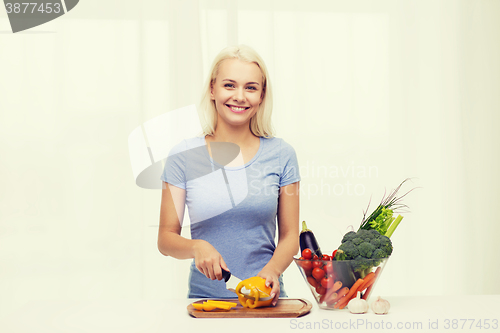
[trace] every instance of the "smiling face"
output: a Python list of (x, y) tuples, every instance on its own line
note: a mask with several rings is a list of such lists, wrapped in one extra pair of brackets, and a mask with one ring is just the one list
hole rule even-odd
[(217, 122), (218, 126), (224, 126), (239, 127), (246, 126), (247, 128), (251, 118), (258, 110), (263, 97), (263, 90), (262, 73), (259, 67), (254, 63), (247, 62), (236, 59), (227, 59), (220, 64), (218, 73), (212, 85), (211, 92), (211, 99), (214, 101), (218, 116)]

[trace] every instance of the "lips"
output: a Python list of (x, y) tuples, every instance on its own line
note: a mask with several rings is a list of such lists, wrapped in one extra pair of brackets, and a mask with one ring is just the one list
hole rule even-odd
[(237, 106), (226, 104), (226, 105), (232, 112), (237, 113), (242, 113), (249, 109), (250, 107), (241, 106)]

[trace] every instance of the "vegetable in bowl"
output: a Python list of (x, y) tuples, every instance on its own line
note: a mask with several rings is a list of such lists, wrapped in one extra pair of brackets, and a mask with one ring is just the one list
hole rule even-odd
[(400, 214), (395, 218), (392, 216), (403, 208), (408, 207), (400, 202), (411, 190), (401, 196), (397, 196), (398, 192), (402, 186), (408, 179), (406, 179), (386, 197), (384, 196), (381, 202), (373, 212), (366, 218), (368, 207), (365, 212), (360, 226), (357, 232), (351, 231), (345, 234), (342, 239), (341, 243), (336, 252), (334, 260), (340, 261), (345, 260), (351, 260), (351, 266), (357, 278), (364, 278), (382, 259), (387, 258), (393, 253), (393, 246), (390, 237), (391, 237), (403, 218)]
[[(293, 258), (319, 307), (323, 309), (333, 310), (345, 308), (350, 300), (357, 295), (357, 291), (361, 293), (361, 298), (367, 300), (386, 263), (388, 258), (378, 260), (366, 259), (372, 269), (364, 278), (356, 277), (353, 268), (355, 260), (347, 260), (337, 261), (330, 258), (329, 260), (307, 259), (301, 258)], [(318, 267), (312, 268), (313, 264), (319, 264)]]
[(358, 230), (348, 232), (343, 236), (340, 246), (329, 256), (325, 254), (321, 255), (321, 250), (311, 230), (303, 222), (303, 231), (300, 236), (301, 258), (293, 258), (320, 308), (325, 309), (344, 309), (355, 296), (359, 293), (361, 299), (367, 300), (374, 286), (393, 251), (393, 245), (390, 238), (404, 217), (400, 215), (393, 217), (407, 206), (401, 203), (401, 199), (414, 189), (401, 196), (397, 196), (398, 191), (408, 178), (386, 197), (384, 196), (381, 202), (373, 212), (367, 217), (368, 207), (364, 214), (362, 222)]
[(410, 179), (406, 179), (386, 197), (384, 196), (381, 202), (373, 212), (367, 217), (366, 216), (368, 209), (365, 212), (360, 226), (358, 230), (377, 230), (380, 234), (390, 238), (397, 227), (403, 218), (400, 214), (394, 219), (393, 214), (399, 211), (403, 208), (409, 208), (400, 201), (409, 193), (413, 190), (413, 189), (401, 196), (397, 196), (398, 192), (406, 181)]
[(380, 259), (387, 258), (391, 255), (393, 249), (391, 240), (387, 237), (382, 235), (376, 230), (366, 231), (368, 230), (360, 230), (357, 232), (350, 231), (343, 237), (342, 242), (335, 255), (335, 260), (339, 261), (344, 260), (351, 260), (351, 266), (354, 272), (358, 273), (359, 278), (364, 278), (367, 274), (371, 272), (372, 268), (379, 265)]

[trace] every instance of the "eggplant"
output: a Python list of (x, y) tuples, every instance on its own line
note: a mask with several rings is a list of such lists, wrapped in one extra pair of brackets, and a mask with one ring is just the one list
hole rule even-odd
[(299, 240), (300, 244), (300, 248), (301, 254), (304, 249), (308, 248), (312, 250), (313, 255), (317, 255), (320, 259), (322, 255), (320, 248), (316, 239), (312, 231), (308, 229), (305, 221), (303, 221), (302, 224), (302, 230), (300, 233)]

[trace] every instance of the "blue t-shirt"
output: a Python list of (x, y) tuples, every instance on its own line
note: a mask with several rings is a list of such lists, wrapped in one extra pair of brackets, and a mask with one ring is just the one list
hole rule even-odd
[[(294, 148), (282, 139), (276, 138), (260, 138), (260, 146), (254, 157), (247, 164), (234, 167), (222, 166), (212, 159), (207, 149), (204, 137), (196, 137), (181, 142), (171, 150), (161, 177), (163, 181), (186, 190), (186, 201), (191, 227), (191, 238), (204, 240), (210, 243), (221, 255), (233, 275), (243, 279), (256, 276), (272, 257), (276, 246), (274, 241), (276, 234), (278, 197), (280, 187), (300, 181), (299, 168)], [(224, 281), (211, 280), (198, 271), (192, 260), (188, 296), (197, 298), (214, 297), (235, 297), (235, 294), (226, 289)], [(286, 296), (280, 276), (281, 296)]]

